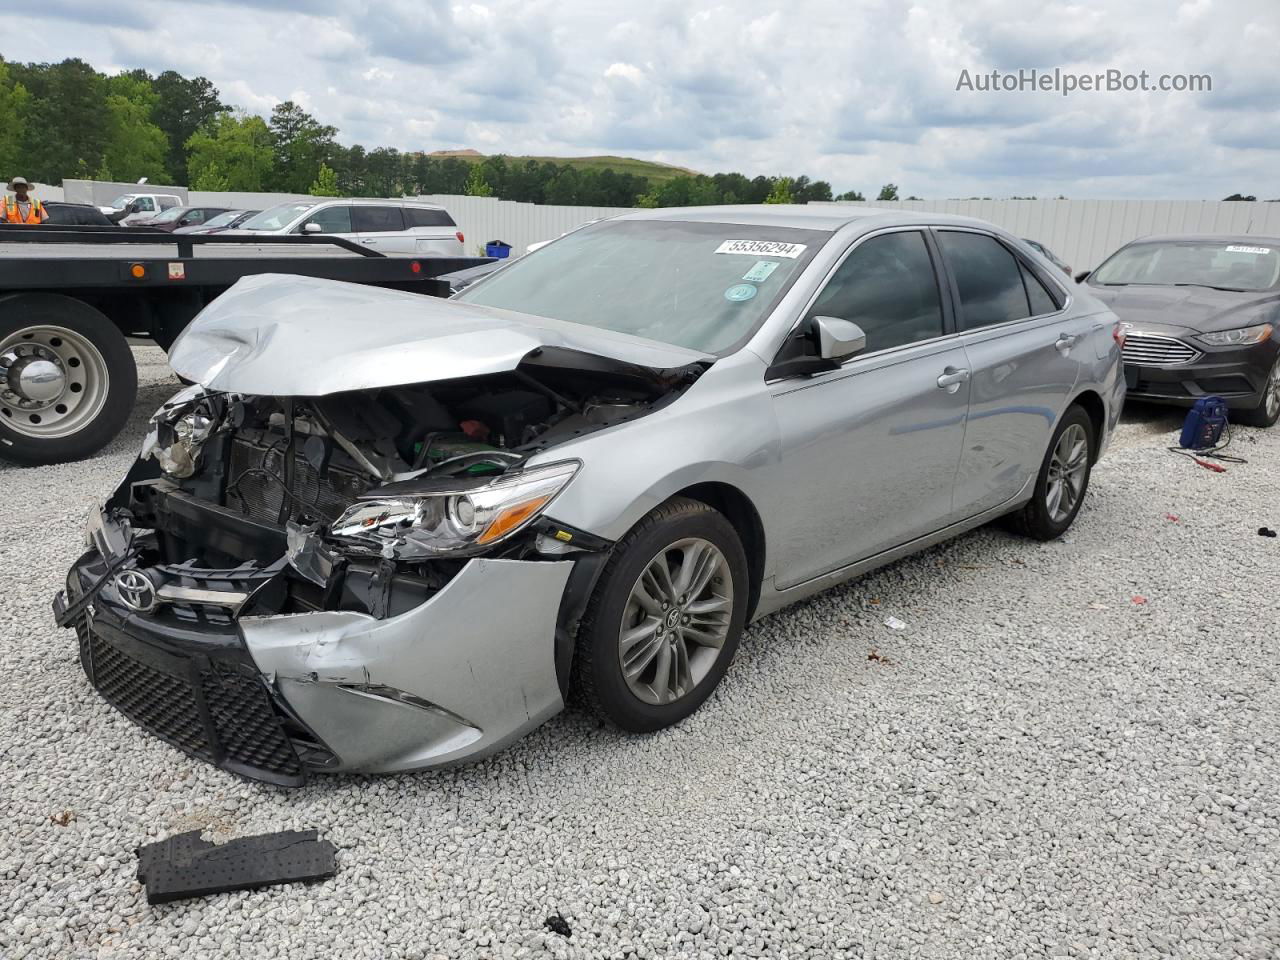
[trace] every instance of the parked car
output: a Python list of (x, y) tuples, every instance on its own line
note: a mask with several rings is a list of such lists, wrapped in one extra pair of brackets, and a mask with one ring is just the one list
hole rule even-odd
[(43, 204), (49, 215), (45, 223), (59, 225), (88, 226), (112, 226), (113, 224), (99, 208), (89, 204), (69, 203), (61, 201), (55, 201)]
[(219, 233), (239, 226), (252, 217), (261, 212), (260, 210), (227, 210), (208, 219), (202, 223), (178, 227), (172, 232), (182, 234), (190, 233), (203, 234)]
[(1174, 235), (1142, 238), (1124, 246), (1086, 277), (1088, 291), (1113, 309), (1126, 325), (1124, 360), (1129, 393), (1136, 398), (1185, 406), (1206, 395), (1220, 395), (1230, 406), (1231, 419), (1252, 426), (1269, 427), (1280, 417), (1280, 238), (1253, 236)]
[(79, 632), (83, 663), (100, 692), (131, 717), (185, 750), (244, 775), (293, 785), (311, 771), (404, 771), (470, 759), (503, 747), (561, 710), (571, 687), (601, 716), (628, 731), (654, 731), (692, 714), (724, 677), (746, 624), (795, 601), (1002, 516), (1036, 540), (1057, 538), (1074, 522), (1124, 401), (1116, 317), (1047, 268), (1018, 239), (976, 219), (813, 205), (642, 210), (585, 227), (504, 266), (448, 301), (297, 277), (248, 277), (209, 305), (170, 349), (173, 370), (194, 383), (158, 410), (137, 464), (89, 524), (89, 549), (74, 565), (54, 610)]
[(177, 206), (149, 219), (135, 221), (131, 226), (146, 227), (171, 232), (180, 227), (200, 226), (209, 219), (226, 212), (226, 208), (214, 206)]
[(1023, 238), (1023, 242), (1039, 253), (1061, 270), (1068, 276), (1072, 276), (1072, 268), (1059, 258), (1046, 246), (1036, 241), (1027, 238)]
[(119, 196), (109, 205), (98, 208), (113, 222), (127, 226), (138, 220), (147, 219), (182, 204), (181, 198), (175, 195), (150, 193), (127, 193)]
[(465, 256), (464, 236), (448, 213), (441, 207), (421, 201), (343, 198), (328, 200), (306, 199), (286, 202), (268, 209), (246, 221), (237, 231), (245, 233), (335, 235), (372, 247), (386, 255), (425, 256)]

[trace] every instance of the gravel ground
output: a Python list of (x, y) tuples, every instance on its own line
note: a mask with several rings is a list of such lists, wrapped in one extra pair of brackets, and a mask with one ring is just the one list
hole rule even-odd
[[(706, 957), (959, 958), (1106, 957), (1273, 958), (1280, 954), (1280, 700), (1277, 696), (1280, 542), (1256, 535), (1259, 525), (1280, 526), (1280, 432), (1239, 431), (1235, 447), (1252, 462), (1217, 475), (1164, 451), (1180, 415), (1152, 409), (1132, 411), (1095, 476), (1085, 509), (1067, 540), (1042, 546), (985, 529), (794, 608), (752, 627), (725, 682), (701, 712), (676, 730), (624, 738), (571, 711), (491, 760), (452, 771), (383, 778), (323, 778), (296, 792), (253, 785), (185, 757), (131, 725), (96, 696), (78, 669), (71, 634), (53, 628), (48, 603), (79, 546), (83, 513), (124, 474), (149, 413), (174, 387), (158, 350), (141, 348), (143, 395), (127, 433), (94, 461), (26, 471), (0, 464), (0, 489), (10, 518), (0, 536), (0, 793), (0, 957)], [(315, 827), (341, 848), (335, 880), (149, 908), (134, 877), (136, 845), (194, 827), (215, 841), (263, 831)], [(573, 929), (569, 939), (542, 926), (558, 911)]]

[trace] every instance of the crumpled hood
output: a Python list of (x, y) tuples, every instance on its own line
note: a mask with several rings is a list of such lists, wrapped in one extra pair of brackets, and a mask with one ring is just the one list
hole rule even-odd
[(1084, 286), (1093, 297), (1104, 303), (1122, 320), (1139, 328), (1151, 324), (1181, 327), (1200, 333), (1237, 328), (1261, 321), (1267, 316), (1254, 317), (1275, 307), (1280, 297), (1275, 291), (1247, 292), (1224, 291), (1192, 286), (1165, 286), (1147, 285), (1109, 286), (1088, 284)]
[(587, 326), (381, 288), (287, 275), (263, 274), (242, 279), (201, 312), (170, 348), (169, 363), (178, 374), (212, 390), (276, 396), (314, 396), (511, 371), (532, 351), (541, 347), (563, 348), (654, 369), (671, 369), (714, 358), (700, 352)]

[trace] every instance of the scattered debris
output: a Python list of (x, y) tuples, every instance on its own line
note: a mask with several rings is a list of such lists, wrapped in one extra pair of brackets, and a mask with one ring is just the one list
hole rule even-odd
[(557, 913), (545, 919), (543, 924), (545, 928), (552, 932), (567, 938), (572, 937), (572, 931), (570, 925), (559, 911)]
[(898, 631), (906, 629), (907, 623), (897, 617), (891, 616), (887, 616), (883, 622), (886, 627)]
[(1145, 596), (1137, 595), (1132, 596), (1132, 603), (1136, 605), (1145, 605), (1148, 601)]
[(943, 903), (944, 898), (940, 892), (934, 891), (928, 895), (929, 903), (936, 905)]
[(1259, 536), (1273, 538), (1277, 537), (1277, 531), (1273, 529), (1264, 526), (1259, 528), (1257, 532)]
[(1088, 604), (1089, 609), (1102, 611), (1109, 609), (1109, 605), (1105, 603), (1095, 601)]
[(62, 827), (66, 827), (76, 819), (74, 811), (70, 810), (65, 810), (60, 813), (54, 814), (50, 816), (50, 822), (55, 825)]
[(881, 663), (885, 665), (893, 665), (893, 661), (889, 658), (879, 652), (877, 648), (872, 648), (868, 654), (867, 659), (869, 661)]
[(161, 841), (139, 847), (136, 852), (139, 860), (137, 879), (146, 885), (148, 903), (152, 905), (232, 890), (249, 889), (278, 884), (330, 878), (336, 873), (336, 849), (328, 840), (319, 840), (317, 831), (285, 831), (236, 839), (220, 845), (204, 841), (198, 830), (176, 835)]
[(1177, 514), (1167, 513), (1165, 515), (1165, 519), (1171, 522), (1177, 523), (1180, 522), (1180, 518)]

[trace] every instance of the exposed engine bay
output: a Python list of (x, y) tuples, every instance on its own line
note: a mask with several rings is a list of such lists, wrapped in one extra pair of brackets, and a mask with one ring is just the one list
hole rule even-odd
[(109, 504), (106, 516), (155, 534), (134, 539), (138, 565), (160, 579), (159, 600), (203, 590), (205, 616), (219, 606), (216, 580), (227, 580), (226, 616), (287, 614), (324, 610), (358, 611), (381, 619), (414, 608), (443, 586), (470, 557), (525, 558), (591, 548), (590, 533), (550, 528), (542, 513), (580, 466), (574, 459), (528, 467), (529, 457), (565, 441), (645, 415), (673, 400), (702, 372), (700, 366), (658, 371), (558, 348), (538, 348), (514, 370), (480, 376), (311, 397), (269, 397), (213, 392), (194, 386), (182, 391), (157, 413), (137, 467)]

